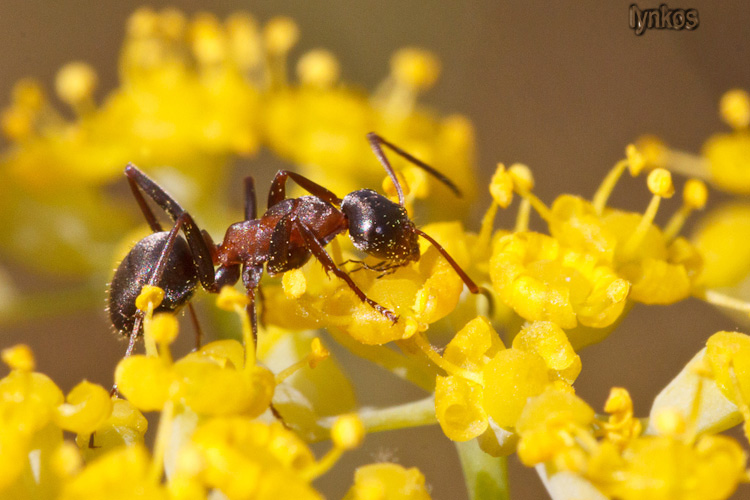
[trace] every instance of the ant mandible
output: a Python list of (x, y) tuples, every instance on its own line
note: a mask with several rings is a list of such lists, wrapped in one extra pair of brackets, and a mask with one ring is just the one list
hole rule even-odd
[[(156, 183), (131, 163), (124, 170), (134, 196), (153, 232), (135, 245), (117, 268), (110, 286), (109, 311), (112, 323), (117, 330), (129, 336), (129, 344), (125, 356), (132, 354), (136, 340), (140, 334), (143, 314), (134, 304), (144, 285), (156, 285), (164, 290), (164, 299), (155, 311), (174, 311), (189, 301), (199, 282), (209, 292), (218, 293), (223, 286), (235, 284), (241, 277), (249, 299), (247, 310), (254, 335), (257, 339), (256, 293), (264, 269), (271, 276), (301, 267), (313, 255), (330, 272), (344, 281), (358, 297), (394, 323), (399, 319), (395, 313), (372, 300), (357, 286), (347, 273), (338, 267), (324, 248), (337, 235), (347, 230), (356, 248), (388, 263), (386, 269), (392, 269), (420, 259), (418, 237), (424, 237), (444, 256), (472, 293), (479, 293), (478, 287), (447, 252), (431, 237), (417, 228), (407, 215), (402, 188), (383, 150), (384, 146), (431, 174), (460, 196), (460, 191), (450, 180), (430, 166), (372, 132), (366, 137), (375, 154), (395, 186), (399, 201), (398, 205), (369, 188), (355, 191), (341, 199), (327, 189), (301, 175), (285, 170), (278, 171), (271, 184), (266, 212), (257, 219), (254, 183), (252, 177), (245, 178), (245, 220), (229, 226), (222, 243), (216, 246), (208, 233), (199, 229), (190, 215)], [(164, 232), (146, 201), (143, 192), (167, 213), (174, 223), (170, 231)], [(286, 199), (286, 183), (290, 178), (312, 195)]]

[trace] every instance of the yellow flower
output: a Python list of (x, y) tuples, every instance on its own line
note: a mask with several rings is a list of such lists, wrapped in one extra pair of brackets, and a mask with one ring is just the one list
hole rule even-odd
[(50, 470), (50, 460), (53, 452), (62, 442), (62, 430), (54, 425), (54, 418), (59, 407), (64, 401), (63, 394), (53, 381), (43, 374), (32, 371), (35, 365), (32, 353), (27, 346), (19, 345), (2, 351), (2, 360), (10, 366), (11, 372), (0, 381), (0, 472), (0, 495), (12, 497), (16, 495), (50, 495), (50, 489), (54, 490), (56, 486), (55, 479)]
[(227, 286), (218, 297), (217, 302), (221, 307), (231, 309), (235, 306), (242, 319), (246, 339), (251, 339), (247, 349), (235, 340), (224, 340), (211, 343), (173, 363), (168, 345), (177, 337), (177, 323), (172, 315), (162, 313), (152, 318), (150, 314), (155, 306), (151, 303), (146, 307), (146, 298), (152, 295), (159, 295), (160, 289), (156, 287), (146, 287), (136, 300), (140, 307), (148, 310), (144, 322), (144, 335), (148, 349), (150, 339), (159, 344), (159, 350), (149, 355), (134, 355), (120, 361), (115, 372), (115, 380), (119, 390), (134, 406), (143, 411), (162, 410), (168, 401), (178, 402), (201, 415), (232, 415), (241, 414), (253, 417), (260, 415), (269, 407), (275, 386), (274, 375), (266, 368), (255, 365), (255, 348), (244, 308), (247, 298)]
[(100, 386), (84, 381), (76, 386), (67, 396), (66, 403), (59, 406), (56, 410), (54, 422), (62, 428), (80, 434), (89, 434), (100, 427), (103, 423), (109, 419), (113, 406), (108, 391)]
[(107, 453), (116, 448), (123, 446), (131, 446), (144, 443), (144, 436), (148, 427), (148, 422), (139, 410), (129, 401), (117, 398), (112, 401), (112, 410), (107, 420), (94, 429), (93, 438), (90, 434), (82, 433), (77, 436), (76, 441), (84, 456), (88, 461)]
[(607, 421), (595, 416), (593, 410), (573, 394), (549, 389), (528, 402), (516, 426), (521, 438), (518, 448), (519, 457), (528, 466), (544, 463), (544, 472), (553, 478), (559, 474), (587, 484), (609, 497), (631, 500), (648, 499), (725, 499), (732, 493), (745, 476), (746, 456), (737, 442), (728, 437), (706, 434), (696, 437), (696, 428), (676, 410), (666, 408), (651, 414), (651, 435), (643, 435), (640, 421), (633, 416), (632, 400), (625, 389), (614, 388), (604, 408), (610, 415)]
[(739, 201), (719, 207), (713, 210), (703, 218), (691, 239), (704, 261), (704, 267), (699, 281), (709, 288), (729, 287), (739, 284), (750, 272), (750, 206)]
[(550, 322), (535, 322), (522, 329), (514, 340), (512, 348), (506, 348), (486, 318), (477, 317), (466, 325), (449, 343), (442, 357), (429, 356), (433, 362), (448, 372), (448, 376), (437, 376), (435, 402), (437, 418), (446, 436), (455, 441), (466, 441), (489, 431), (490, 423), (503, 429), (495, 440), (504, 442), (511, 437), (504, 435), (504, 431), (514, 428), (529, 398), (542, 393), (548, 386), (568, 390), (580, 371), (580, 359), (575, 354), (562, 329)]
[[(337, 85), (333, 71), (328, 69), (326, 77), (315, 80), (315, 85), (308, 85), (312, 78), (310, 61), (335, 66), (330, 55), (325, 55), (326, 63), (317, 51), (304, 56), (299, 69), (303, 85), (278, 87), (267, 95), (263, 123), (267, 141), (274, 152), (300, 166), (300, 172), (342, 196), (362, 187), (377, 186), (384, 175), (384, 171), (364, 138), (367, 133), (374, 131), (438, 170), (448, 173), (467, 197), (474, 195), (474, 135), (470, 122), (462, 116), (439, 117), (415, 105), (418, 90), (431, 86), (436, 76), (436, 60), (428, 52), (409, 49), (398, 53), (394, 59), (393, 72), (372, 97), (344, 85)], [(400, 157), (392, 155), (391, 161), (395, 169), (403, 172), (411, 189), (410, 202), (415, 197), (425, 200), (433, 213), (455, 216), (455, 210), (464, 211), (458, 205), (450, 207), (440, 201), (444, 197), (452, 196), (446, 188)], [(294, 193), (302, 192), (296, 187)]]
[(431, 498), (427, 488), (423, 474), (416, 468), (407, 469), (400, 465), (392, 463), (378, 463), (359, 467), (355, 472), (354, 484), (343, 500), (427, 500)]
[(537, 233), (515, 233), (502, 237), (495, 246), (490, 264), (490, 274), (493, 284), (501, 299), (525, 319), (533, 321), (541, 320), (552, 321), (567, 329), (574, 328), (580, 324), (601, 328), (611, 325), (624, 310), (630, 284), (618, 276), (613, 269), (589, 254), (563, 247), (556, 238)]
[(65, 483), (60, 496), (60, 500), (93, 499), (127, 499), (138, 498), (160, 500), (169, 498), (166, 490), (156, 481), (149, 477), (150, 467), (150, 458), (145, 448), (140, 444), (117, 448), (90, 463), (85, 469)]
[(743, 477), (746, 457), (740, 446), (733, 440), (727, 437), (712, 435), (703, 436), (694, 444), (667, 435), (652, 437), (645, 437), (634, 442), (623, 454), (626, 466), (617, 474), (621, 479), (610, 488), (613, 495), (628, 500), (646, 499), (653, 500), (679, 500), (720, 499), (728, 498), (732, 494)]
[[(53, 106), (39, 82), (23, 79), (13, 90), (11, 104), (1, 113), (0, 126), (12, 145), (0, 158), (0, 181), (9, 188), (0, 203), (0, 211), (11, 224), (2, 245), (31, 266), (55, 272), (80, 273), (108, 269), (111, 249), (128, 224), (128, 214), (119, 210), (122, 200), (112, 200), (98, 188), (119, 180), (127, 162), (162, 171), (181, 188), (180, 202), (193, 210), (217, 215), (216, 198), (232, 156), (252, 157), (264, 144), (281, 157), (299, 164), (302, 174), (342, 195), (360, 188), (378, 185), (385, 172), (366, 143), (365, 135), (373, 130), (454, 178), (467, 198), (474, 195), (474, 135), (471, 123), (463, 116), (442, 116), (417, 105), (418, 94), (433, 85), (439, 73), (439, 63), (430, 52), (407, 48), (395, 54), (390, 74), (373, 95), (365, 94), (352, 85), (338, 82), (338, 64), (332, 54), (316, 49), (299, 59), (299, 83), (287, 80), (287, 56), (300, 35), (295, 22), (287, 18), (272, 19), (262, 28), (249, 13), (233, 13), (223, 22), (206, 12), (190, 17), (173, 8), (157, 11), (140, 7), (129, 19), (119, 61), (121, 82), (99, 102), (93, 97), (97, 81), (96, 70), (79, 61), (61, 68), (56, 81), (57, 95), (74, 111), (72, 120)], [(412, 185), (409, 205), (416, 198), (424, 199), (434, 212), (445, 215), (468, 210), (468, 204), (449, 205), (441, 201), (452, 194), (444, 186), (400, 158), (392, 158), (394, 166)], [(44, 249), (32, 242), (44, 239)]]
[[(669, 304), (685, 298), (695, 291), (702, 263), (699, 253), (687, 240), (677, 235), (690, 212), (703, 207), (706, 201), (706, 188), (700, 181), (690, 180), (685, 186), (683, 206), (662, 231), (653, 222), (661, 199), (673, 196), (674, 188), (669, 172), (660, 167), (649, 171), (647, 184), (654, 197), (643, 215), (607, 208), (607, 201), (619, 178), (629, 167), (633, 176), (655, 162), (653, 151), (642, 153), (633, 145), (628, 145), (626, 158), (617, 163), (603, 181), (591, 202), (576, 196), (564, 194), (557, 197), (550, 208), (532, 193), (533, 180), (527, 167), (515, 164), (506, 172), (499, 168), (490, 187), (498, 205), (508, 205), (511, 190), (522, 197), (514, 233), (495, 236), (489, 263), (489, 274), (499, 299), (523, 319), (530, 321), (552, 321), (566, 329), (575, 349), (596, 342), (607, 335), (628, 307), (628, 300), (650, 304)], [(548, 225), (550, 235), (527, 231), (529, 210), (533, 207)], [(494, 204), (483, 220), (483, 232), (494, 216)]]
[(257, 416), (268, 408), (275, 384), (273, 374), (266, 368), (255, 366), (248, 371), (244, 370), (243, 347), (239, 342), (232, 340), (212, 342), (196, 352), (189, 354), (175, 363), (173, 368), (178, 388), (174, 394), (177, 400), (197, 413), (203, 415), (234, 415), (243, 414), (253, 417)]
[(563, 455), (573, 444), (580, 433), (585, 433), (589, 431), (589, 427), (594, 421), (594, 410), (574, 394), (550, 388), (532, 399), (525, 406), (517, 424), (517, 431), (521, 437), (518, 446), (519, 457), (525, 465), (531, 466), (552, 460), (557, 455)]
[[(446, 376), (438, 376), (436, 380), (435, 397), (435, 411), (441, 427), (448, 438), (457, 441), (466, 441), (482, 434), (488, 427), (489, 423), (487, 414), (484, 408), (483, 389), (481, 385), (458, 374), (450, 374)], [(487, 362), (487, 355), (492, 354), (505, 347), (487, 318), (478, 317), (465, 325), (448, 344), (443, 355), (444, 360), (465, 370), (478, 373)]]
[(186, 460), (178, 461), (176, 475), (197, 475), (207, 487), (219, 489), (230, 498), (273, 498), (288, 499), (322, 498), (312, 489), (302, 472), (315, 464), (315, 458), (305, 444), (279, 423), (270, 425), (241, 418), (233, 417), (209, 420), (196, 430), (191, 439), (191, 443), (185, 453), (190, 457), (190, 464)]
[[(294, 302), (272, 285), (264, 289), (268, 306), (267, 321), (278, 326), (294, 329), (309, 329), (326, 325), (342, 330), (364, 344), (377, 345), (408, 338), (451, 313), (457, 306), (465, 285), (454, 269), (431, 244), (423, 241), (420, 245), (421, 255), (419, 261), (401, 266), (383, 276), (372, 270), (360, 272), (349, 271), (352, 279), (368, 298), (396, 313), (400, 319), (394, 324), (370, 305), (364, 302), (341, 280), (333, 276), (327, 277), (319, 263), (313, 260), (299, 270), (292, 271), (292, 277), (283, 279), (282, 284), (287, 292), (304, 288), (303, 294), (293, 293)], [(463, 269), (469, 262), (469, 238), (460, 223), (427, 224), (422, 230), (436, 239)], [(350, 242), (341, 238), (332, 243), (334, 260), (339, 261), (357, 257)], [(374, 266), (378, 264), (376, 259), (369, 257), (364, 260), (365, 265)], [(346, 250), (337, 256), (339, 242)]]

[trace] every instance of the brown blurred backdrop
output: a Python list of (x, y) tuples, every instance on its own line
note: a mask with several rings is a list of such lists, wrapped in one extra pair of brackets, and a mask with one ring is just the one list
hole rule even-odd
[[(422, 99), (442, 112), (467, 114), (476, 125), (481, 183), (487, 181), (497, 162), (523, 162), (534, 168), (538, 195), (547, 202), (563, 191), (590, 196), (608, 169), (622, 156), (625, 145), (643, 132), (657, 134), (674, 147), (696, 152), (710, 133), (724, 129), (717, 116), (717, 101), (723, 91), (736, 86), (750, 88), (749, 4), (741, 0), (718, 2), (687, 0), (669, 2), (671, 8), (697, 8), (701, 22), (697, 31), (649, 31), (638, 38), (628, 26), (628, 1), (503, 2), (487, 0), (472, 2), (399, 1), (355, 2), (348, 0), (295, 2), (285, 1), (142, 2), (3, 0), (0, 10), (0, 101), (7, 102), (11, 85), (22, 76), (36, 76), (50, 88), (57, 68), (71, 60), (86, 60), (99, 70), (101, 93), (115, 85), (117, 56), (127, 15), (140, 5), (176, 6), (192, 13), (205, 6), (220, 17), (239, 9), (248, 9), (262, 21), (279, 14), (291, 15), (300, 25), (301, 39), (291, 58), (313, 47), (332, 49), (341, 61), (343, 79), (372, 88), (387, 74), (390, 55), (399, 47), (417, 45), (434, 51), (444, 64), (441, 81)], [(583, 371), (576, 385), (579, 394), (600, 410), (611, 386), (626, 386), (633, 395), (637, 414), (646, 414), (655, 395), (716, 330), (737, 328), (734, 323), (701, 302), (690, 300), (671, 307), (636, 307), (608, 340), (582, 351)], [(34, 346), (40, 370), (49, 374), (66, 390), (85, 377), (108, 386), (112, 370), (124, 347), (113, 339), (101, 311), (3, 328), (0, 334), (0, 347), (22, 341)], [(327, 477), (317, 485), (332, 498), (340, 497), (351, 481), (353, 467), (384, 456), (422, 468), (437, 499), (465, 498), (463, 483), (458, 468), (454, 447), (434, 428), (423, 431), (368, 437), (366, 448), (350, 455), (337, 466), (338, 484)], [(624, 179), (612, 198), (613, 204), (642, 212), (649, 199), (642, 179)], [(544, 498), (544, 493), (533, 471), (511, 467), (513, 498)], [(378, 394), (380, 372), (367, 370), (358, 376), (365, 388), (360, 397), (365, 404), (384, 403), (391, 394)], [(489, 198), (485, 193), (476, 205), (474, 227)], [(658, 2), (637, 4), (642, 8), (658, 7)], [(661, 214), (677, 209), (675, 200)], [(399, 401), (419, 394), (405, 393)], [(43, 284), (31, 283), (24, 285), (33, 289)]]

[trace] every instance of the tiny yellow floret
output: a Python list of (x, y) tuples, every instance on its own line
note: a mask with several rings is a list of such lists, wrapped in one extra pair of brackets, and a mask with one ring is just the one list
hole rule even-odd
[(340, 68), (338, 62), (332, 53), (326, 50), (321, 49), (317, 49), (304, 54), (299, 60), (297, 64), (297, 72), (299, 79), (302, 83), (318, 87), (328, 87), (335, 83), (339, 78)]
[(396, 52), (391, 60), (391, 69), (393, 74), (397, 81), (415, 89), (426, 89), (431, 87), (440, 75), (440, 64), (437, 58), (430, 52), (422, 49), (414, 48), (405, 48)]
[(133, 12), (128, 20), (126, 28), (128, 35), (134, 37), (145, 37), (154, 35), (158, 26), (158, 16), (151, 8), (145, 7), (141, 7)]
[(683, 192), (683, 198), (685, 205), (691, 208), (691, 209), (700, 210), (704, 208), (707, 201), (708, 195), (707, 187), (704, 182), (698, 179), (689, 179), (686, 183)]
[(655, 195), (664, 198), (670, 198), (674, 193), (674, 186), (672, 181), (671, 174), (668, 170), (662, 168), (658, 168), (650, 172), (647, 179), (647, 184), (650, 191)]
[(535, 183), (531, 169), (526, 165), (519, 163), (515, 163), (509, 167), (508, 172), (517, 188), (522, 191), (532, 191)]
[(1, 357), (3, 362), (13, 370), (17, 370), (25, 372), (32, 372), (35, 367), (35, 360), (32, 351), (27, 345), (21, 344), (2, 350)]
[(497, 168), (490, 182), (489, 190), (495, 203), (503, 208), (507, 208), (513, 200), (513, 179), (507, 171), (502, 163), (498, 163)]
[(164, 296), (164, 290), (156, 286), (149, 285), (145, 285), (136, 299), (135, 303), (137, 308), (142, 311), (147, 311), (150, 304), (153, 309), (157, 308), (163, 300)]
[(604, 407), (604, 411), (608, 413), (613, 413), (632, 412), (633, 409), (632, 400), (629, 393), (626, 389), (619, 387), (613, 387), (607, 400)]
[(360, 418), (354, 414), (340, 416), (334, 423), (331, 430), (331, 439), (336, 447), (346, 450), (350, 450), (359, 446), (364, 438), (365, 432), (364, 426)]
[(282, 54), (288, 52), (297, 42), (299, 35), (299, 31), (296, 23), (291, 18), (280, 16), (270, 20), (265, 27), (263, 34), (267, 50), (273, 54)]
[(93, 68), (88, 64), (81, 62), (73, 62), (62, 67), (58, 72), (56, 77), (55, 86), (56, 91), (61, 100), (69, 104), (76, 104), (89, 98), (92, 96), (97, 84), (97, 75)]
[(739, 89), (734, 89), (727, 92), (721, 97), (719, 105), (721, 118), (722, 116), (723, 121), (735, 129), (747, 128), (750, 123), (750, 96), (745, 90)]

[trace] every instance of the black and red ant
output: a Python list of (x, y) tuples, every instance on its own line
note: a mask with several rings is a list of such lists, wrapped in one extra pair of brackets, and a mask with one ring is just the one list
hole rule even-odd
[[(164, 299), (155, 311), (174, 311), (189, 301), (199, 282), (209, 292), (218, 293), (223, 286), (235, 284), (241, 277), (250, 300), (247, 310), (255, 338), (257, 334), (255, 298), (264, 267), (270, 276), (301, 267), (313, 255), (329, 271), (344, 281), (358, 297), (394, 323), (399, 319), (395, 313), (372, 300), (357, 286), (347, 273), (338, 267), (324, 248), (337, 235), (347, 230), (356, 248), (385, 262), (373, 267), (384, 273), (420, 258), (418, 237), (424, 237), (444, 256), (473, 294), (480, 290), (448, 253), (434, 239), (417, 228), (407, 215), (402, 188), (383, 150), (384, 146), (431, 174), (460, 196), (458, 188), (438, 171), (375, 134), (370, 132), (367, 138), (375, 154), (395, 186), (399, 200), (398, 204), (370, 189), (357, 190), (341, 199), (327, 189), (299, 174), (283, 170), (276, 173), (271, 185), (266, 212), (257, 219), (254, 183), (252, 177), (245, 178), (245, 220), (229, 226), (222, 243), (216, 246), (208, 233), (199, 229), (190, 215), (156, 183), (131, 163), (124, 169), (131, 189), (153, 233), (138, 242), (118, 266), (110, 285), (109, 304), (110, 318), (116, 329), (130, 336), (126, 356), (132, 354), (136, 339), (140, 334), (143, 315), (134, 304), (144, 285), (156, 285), (164, 290)], [(170, 231), (164, 232), (142, 193), (147, 195), (168, 214), (174, 223)], [(290, 178), (312, 195), (286, 199), (286, 182)]]

